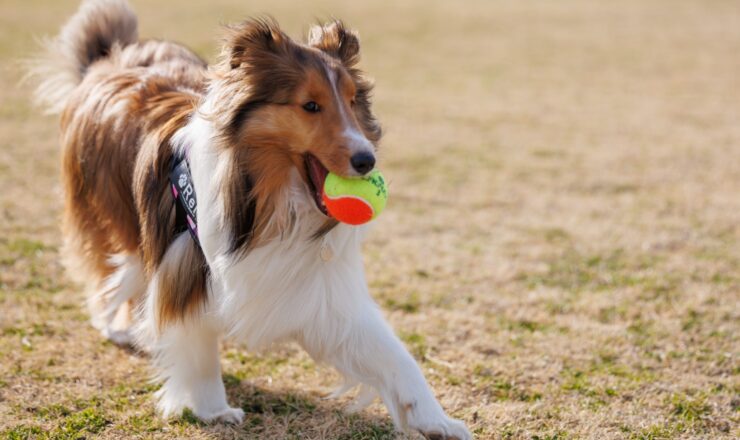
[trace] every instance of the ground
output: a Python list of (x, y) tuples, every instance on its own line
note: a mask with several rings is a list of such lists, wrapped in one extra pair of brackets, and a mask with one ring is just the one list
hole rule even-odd
[[(386, 130), (380, 164), (390, 182), (390, 202), (364, 249), (371, 292), (419, 362), (444, 407), (482, 439), (727, 439), (740, 437), (740, 308), (740, 2), (727, 0), (579, 1), (356, 2), (325, 1), (312, 5), (285, 0), (135, 2), (144, 35), (182, 41), (210, 60), (217, 53), (219, 24), (268, 11), (292, 34), (300, 37), (317, 17), (340, 16), (362, 33), (364, 67), (377, 79), (376, 108)], [(250, 353), (230, 342), (223, 349), (225, 380), (231, 401), (247, 411), (242, 426), (202, 425), (189, 415), (167, 422), (155, 416), (146, 357), (105, 342), (89, 325), (80, 288), (69, 282), (60, 265), (58, 121), (31, 107), (18, 64), (36, 46), (35, 37), (55, 32), (77, 2), (3, 0), (0, 11), (0, 436), (11, 438), (302, 438), (378, 439), (395, 437), (387, 413), (379, 404), (354, 417), (341, 413), (346, 400), (322, 400), (339, 378), (291, 345), (269, 353)]]

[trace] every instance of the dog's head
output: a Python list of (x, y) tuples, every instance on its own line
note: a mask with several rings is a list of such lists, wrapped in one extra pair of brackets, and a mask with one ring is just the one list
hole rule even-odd
[(248, 21), (230, 28), (220, 61), (213, 69), (210, 92), (213, 103), (211, 116), (223, 149), (228, 149), (234, 159), (234, 169), (226, 180), (225, 197), (226, 213), (235, 229), (234, 246), (238, 248), (251, 238), (260, 235), (265, 225), (274, 221), (276, 196), (287, 183), (292, 170), (297, 170), (312, 194), (317, 208), (326, 214), (321, 195), (324, 179), (328, 171), (347, 177), (367, 174), (375, 165), (375, 156), (381, 130), (371, 110), (370, 95), (372, 85), (357, 68), (360, 46), (357, 34), (338, 22), (312, 27), (307, 43), (299, 43), (288, 37), (271, 18)]
[(375, 153), (381, 131), (371, 111), (369, 96), (372, 87), (356, 67), (359, 57), (360, 46), (357, 35), (338, 22), (312, 27), (307, 44), (297, 43), (280, 30), (273, 20), (250, 20), (231, 29), (216, 75), (216, 80), (225, 99), (218, 103), (221, 135), (228, 138), (224, 144), (244, 155), (244, 164), (249, 174), (264, 179), (279, 178), (292, 166), (298, 169), (302, 177), (313, 191), (318, 207), (322, 209), (320, 190), (327, 172), (331, 171), (342, 176), (359, 176), (368, 173), (375, 166)]

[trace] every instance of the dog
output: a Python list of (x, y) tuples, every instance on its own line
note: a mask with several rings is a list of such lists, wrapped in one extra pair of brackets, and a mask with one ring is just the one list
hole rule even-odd
[(150, 353), (161, 387), (156, 394), (158, 411), (167, 418), (188, 409), (203, 421), (240, 423), (245, 413), (228, 404), (220, 369), (219, 342), (222, 337), (234, 338), (253, 351), (285, 341), (296, 341), (317, 361), (332, 365), (346, 381), (336, 394), (358, 388), (358, 409), (380, 396), (398, 430), (415, 430), (433, 439), (468, 439), (472, 436), (461, 421), (448, 417), (436, 399), (416, 362), (390, 328), (367, 290), (360, 250), (366, 227), (343, 225), (328, 217), (320, 193), (328, 170), (344, 177), (364, 176), (374, 168), (381, 128), (371, 109), (371, 83), (358, 66), (360, 46), (357, 34), (338, 21), (312, 27), (306, 43), (293, 41), (272, 18), (252, 19), (228, 27), (220, 58), (211, 66), (184, 46), (166, 41), (137, 39), (137, 17), (123, 0), (85, 1), (33, 65), (31, 74), (40, 80), (34, 98), (50, 113), (61, 113), (64, 259), (69, 276), (86, 287), (92, 324), (116, 344), (130, 344)]

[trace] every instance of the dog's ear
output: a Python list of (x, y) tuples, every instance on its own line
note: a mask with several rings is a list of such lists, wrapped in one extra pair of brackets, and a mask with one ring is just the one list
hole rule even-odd
[(251, 19), (234, 26), (229, 26), (225, 50), (231, 69), (237, 68), (245, 63), (264, 58), (285, 53), (290, 41), (289, 37), (283, 33), (274, 19), (268, 18)]
[(336, 21), (323, 25), (317, 25), (312, 27), (309, 32), (308, 44), (342, 61), (343, 64), (348, 67), (353, 67), (358, 63), (359, 59), (360, 46), (358, 34), (354, 31), (346, 28), (341, 21)]

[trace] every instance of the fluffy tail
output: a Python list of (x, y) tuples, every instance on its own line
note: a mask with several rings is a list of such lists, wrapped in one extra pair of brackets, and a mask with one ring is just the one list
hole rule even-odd
[(70, 95), (82, 80), (88, 67), (98, 59), (106, 57), (115, 46), (123, 47), (136, 42), (138, 38), (138, 25), (136, 16), (124, 0), (85, 0), (75, 15), (65, 24), (56, 38), (43, 42), (43, 53), (36, 59), (31, 61), (29, 68), (29, 76), (37, 80), (38, 84), (34, 94), (36, 104), (45, 108), (48, 113), (58, 113), (63, 110)]

